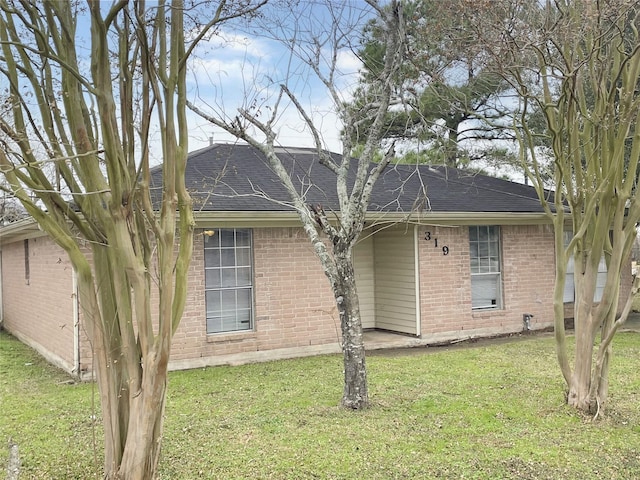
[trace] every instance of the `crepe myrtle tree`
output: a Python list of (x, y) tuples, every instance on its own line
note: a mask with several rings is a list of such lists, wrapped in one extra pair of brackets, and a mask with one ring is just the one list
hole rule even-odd
[[(381, 159), (376, 158), (380, 150), (385, 116), (392, 98), (392, 79), (396, 76), (402, 62), (404, 48), (402, 2), (391, 1), (387, 9), (374, 0), (366, 0), (370, 10), (367, 15), (375, 15), (379, 28), (385, 32), (385, 63), (378, 76), (376, 85), (368, 91), (368, 109), (362, 109), (358, 112), (344, 107), (345, 103), (338, 87), (338, 53), (341, 48), (350, 48), (362, 25), (355, 22), (345, 27), (346, 19), (352, 18), (354, 7), (345, 4), (339, 8), (330, 1), (322, 25), (322, 35), (313, 35), (306, 44), (302, 38), (303, 32), (313, 31), (308, 25), (302, 25), (305, 15), (299, 15), (293, 28), (297, 34), (281, 38), (295, 38), (288, 46), (292, 56), (303, 62), (323, 84), (340, 114), (344, 129), (342, 134), (343, 154), (338, 160), (324, 148), (319, 127), (286, 81), (278, 85), (278, 94), (272, 104), (260, 107), (239, 108), (236, 117), (213, 116), (201, 105), (190, 102), (190, 107), (208, 121), (252, 145), (263, 153), (285, 188), (326, 275), (331, 286), (340, 320), (344, 361), (344, 388), (341, 404), (347, 408), (360, 409), (368, 407), (368, 388), (362, 322), (353, 265), (353, 249), (364, 227), (365, 216), (374, 184), (395, 155), (391, 147)], [(286, 104), (292, 105), (312, 136), (320, 164), (334, 175), (339, 205), (338, 211), (328, 212), (320, 205), (308, 203), (303, 189), (297, 188), (295, 180), (277, 155), (278, 135), (278, 121)], [(351, 157), (353, 132), (366, 122), (369, 126), (361, 153), (357, 159)], [(270, 111), (268, 118), (261, 118), (261, 112)], [(355, 173), (355, 180), (350, 185), (348, 177)]]
[[(478, 32), (498, 59), (502, 74), (518, 92), (522, 109), (514, 124), (522, 148), (523, 164), (554, 227), (555, 236), (556, 270), (553, 300), (557, 357), (567, 388), (567, 404), (598, 416), (607, 402), (612, 340), (631, 309), (632, 296), (621, 299), (621, 277), (636, 237), (636, 226), (640, 220), (640, 201), (637, 190), (640, 155), (640, 5), (632, 0), (530, 2), (517, 0), (491, 2), (491, 9), (503, 9), (511, 18), (509, 25), (492, 23), (488, 15)], [(575, 298), (573, 305), (575, 328), (575, 357), (571, 359), (565, 336), (563, 296), (570, 262), (574, 265)], [(549, 149), (538, 148), (540, 130), (530, 123), (530, 111), (543, 115)], [(597, 293), (598, 272), (602, 261), (606, 262), (606, 281), (600, 299)], [(554, 192), (552, 197), (545, 188), (549, 181)], [(632, 292), (638, 290), (635, 279)], [(538, 81), (536, 89), (530, 79)], [(540, 154), (551, 151), (550, 156)]]
[[(191, 199), (184, 183), (187, 143), (185, 65), (195, 45), (225, 20), (254, 11), (258, 3), (218, 1), (196, 16), (182, 0), (154, 3), (118, 1), (108, 5), (98, 1), (5, 1), (0, 1), (0, 77), (6, 90), (0, 120), (3, 139), (0, 150), (0, 168), (11, 191), (37, 223), (68, 254), (78, 279), (79, 298), (86, 328), (93, 349), (94, 369), (100, 396), (104, 434), (104, 478), (134, 480), (155, 479), (160, 452), (171, 340), (182, 316), (186, 295), (187, 268), (191, 260), (194, 224)], [(163, 184), (158, 203), (153, 203), (149, 186), (151, 133), (158, 132)], [(90, 31), (76, 29), (83, 22), (90, 26)], [(46, 171), (53, 164), (56, 181)], [(185, 24), (193, 34), (185, 39)], [(206, 19), (204, 23), (194, 24), (193, 18)]]

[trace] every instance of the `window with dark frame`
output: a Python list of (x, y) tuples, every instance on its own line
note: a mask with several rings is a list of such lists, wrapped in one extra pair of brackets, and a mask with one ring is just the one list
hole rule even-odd
[(28, 285), (30, 284), (30, 274), (29, 253), (29, 240), (25, 238), (24, 243), (24, 251), (25, 273), (25, 284)]
[(502, 308), (501, 275), (500, 231), (498, 226), (470, 226), (469, 231), (472, 301), (472, 309), (492, 309)]
[(250, 229), (214, 229), (212, 235), (206, 234), (204, 238), (205, 273), (206, 333), (211, 334), (251, 330), (253, 326), (253, 282), (252, 259), (252, 233)]

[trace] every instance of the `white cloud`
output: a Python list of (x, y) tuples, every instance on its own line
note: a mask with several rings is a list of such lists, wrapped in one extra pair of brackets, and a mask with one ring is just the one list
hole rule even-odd
[(274, 62), (273, 54), (277, 52), (272, 42), (228, 31), (220, 30), (215, 35), (198, 45), (190, 62), (189, 67), (192, 76), (190, 80), (196, 83), (201, 79), (236, 85), (239, 80), (258, 78), (269, 74)]
[[(298, 99), (309, 114), (323, 142), (325, 148), (337, 152), (341, 152), (340, 130), (341, 126), (329, 96), (325, 95), (322, 100), (314, 101), (311, 97)], [(277, 134), (277, 143), (286, 146), (315, 147), (313, 137), (308, 126), (293, 105), (281, 104), (274, 127)], [(191, 113), (189, 117), (190, 145), (189, 149), (194, 150), (207, 146), (211, 142), (233, 142), (236, 138), (196, 115)], [(248, 98), (240, 94), (232, 99), (230, 95), (223, 95), (216, 98), (211, 97), (201, 98), (201, 106), (210, 114), (218, 118), (228, 118), (236, 115), (238, 107), (244, 106), (252, 101)], [(256, 108), (261, 111), (260, 120), (266, 121), (266, 116), (271, 114), (270, 108), (273, 104), (273, 92), (265, 91), (262, 97), (254, 91), (250, 93), (256, 98)], [(260, 133), (253, 129), (252, 133), (259, 139)], [(265, 99), (260, 103), (261, 98)]]
[(214, 58), (197, 59), (190, 63), (189, 68), (191, 76), (190, 80), (195, 84), (199, 85), (206, 82), (234, 83), (243, 78), (243, 73), (245, 65), (242, 59), (238, 59), (226, 60)]
[(260, 58), (268, 61), (273, 48), (267, 40), (256, 37), (250, 37), (247, 35), (226, 30), (218, 30), (216, 34), (207, 40), (200, 43), (198, 49), (211, 49), (215, 52), (227, 52), (232, 55), (243, 55), (247, 57)]
[(336, 61), (338, 70), (342, 72), (346, 75), (359, 75), (359, 72), (362, 67), (362, 63), (359, 57), (352, 51), (343, 49), (338, 53)]
[[(239, 107), (246, 107), (252, 104), (262, 109), (263, 116), (269, 114), (280, 90), (279, 85), (284, 82), (296, 96), (314, 122), (326, 147), (333, 151), (341, 151), (340, 131), (342, 126), (335, 110), (335, 105), (327, 89), (304, 62), (292, 56), (288, 48), (279, 42), (256, 38), (249, 38), (245, 35), (224, 31), (198, 48), (196, 57), (190, 64), (189, 95), (191, 100), (213, 116), (228, 118), (236, 115)], [(289, 146), (313, 146), (313, 138), (308, 127), (293, 105), (281, 106), (275, 128), (278, 133), (278, 143)], [(335, 84), (342, 101), (350, 100), (360, 74), (361, 62), (353, 52), (345, 49), (339, 52), (336, 58), (337, 73)], [(211, 136), (214, 142), (233, 141), (233, 137), (194, 115), (189, 115), (189, 123), (192, 136), (190, 151), (209, 145)], [(331, 58), (332, 53), (327, 51), (327, 59)]]

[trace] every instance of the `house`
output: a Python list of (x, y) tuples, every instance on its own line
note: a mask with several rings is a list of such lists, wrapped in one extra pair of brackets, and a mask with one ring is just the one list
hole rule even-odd
[[(375, 187), (367, 217), (367, 225), (354, 254), (362, 316), (369, 346), (425, 345), (478, 336), (488, 336), (548, 327), (553, 323), (554, 234), (532, 187), (445, 167), (397, 165), (386, 169)], [(179, 369), (340, 351), (340, 327), (333, 297), (326, 278), (280, 182), (257, 150), (247, 145), (218, 144), (190, 154), (186, 181), (193, 197), (197, 228), (184, 317), (174, 337), (170, 368)], [(78, 305), (74, 272), (64, 252), (29, 219), (0, 228), (3, 327), (59, 366), (73, 373), (91, 372), (92, 357)], [(326, 211), (336, 210), (335, 180), (327, 169), (319, 164), (312, 148), (282, 148), (278, 151), (301, 188), (307, 189), (307, 202), (322, 205)], [(155, 170), (152, 177), (159, 186), (160, 170)]]

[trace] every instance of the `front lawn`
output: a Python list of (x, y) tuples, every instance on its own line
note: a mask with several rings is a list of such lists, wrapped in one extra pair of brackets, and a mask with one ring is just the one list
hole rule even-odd
[[(342, 361), (340, 356), (326, 356), (233, 367), (219, 367), (171, 373), (160, 479), (603, 479), (640, 479), (640, 333), (620, 333), (615, 341), (608, 411), (604, 418), (594, 422), (564, 406), (562, 381), (555, 360), (553, 341), (548, 335), (503, 343), (478, 343), (468, 347), (410, 350), (401, 354), (375, 353), (368, 356), (371, 408), (363, 412), (346, 411), (338, 406), (342, 387)], [(41, 360), (34, 352), (3, 332), (0, 336), (0, 471), (5, 473), (10, 439), (19, 445), (22, 464), (22, 479), (99, 479), (101, 435), (97, 395), (92, 384), (70, 384), (67, 377)]]

